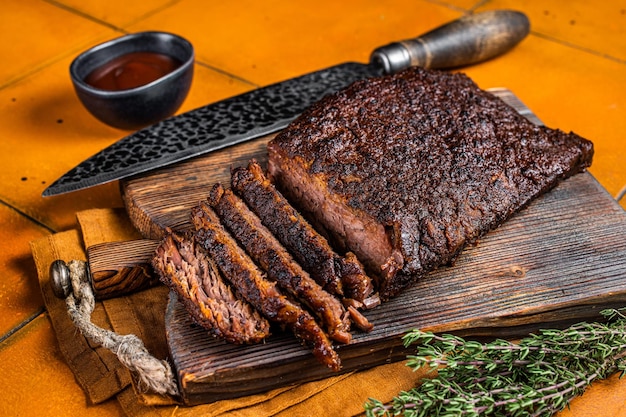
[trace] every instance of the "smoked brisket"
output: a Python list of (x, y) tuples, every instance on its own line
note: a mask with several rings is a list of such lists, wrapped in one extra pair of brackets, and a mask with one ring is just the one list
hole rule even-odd
[(161, 281), (174, 291), (194, 321), (215, 336), (222, 338), (229, 342), (239, 344), (260, 342), (269, 335), (270, 327), (268, 321), (248, 303), (238, 298), (235, 291), (222, 279), (216, 265), (203, 249), (196, 245), (193, 239), (170, 233), (165, 237), (157, 248), (152, 260), (152, 264)]
[(299, 303), (291, 300), (280, 291), (275, 282), (270, 281), (227, 231), (223, 227), (217, 214), (204, 202), (192, 210), (192, 219), (196, 229), (195, 236), (196, 242), (209, 253), (226, 279), (230, 281), (238, 290), (242, 297), (267, 318), (291, 330), (302, 341), (312, 347), (313, 353), (319, 361), (335, 371), (340, 369), (340, 359), (335, 351), (329, 338), (310, 313), (303, 308)]
[[(307, 110), (269, 143), (269, 176), (286, 196), (308, 212), (340, 243), (355, 254), (376, 280), (377, 288), (384, 299), (394, 296), (404, 287), (434, 268), (452, 261), (465, 246), (499, 225), (539, 195), (552, 188), (561, 180), (582, 171), (592, 163), (593, 144), (575, 134), (532, 124), (499, 99), (484, 91), (463, 74), (412, 68), (395, 75), (359, 81), (342, 91), (328, 96)], [(271, 216), (277, 217), (276, 209), (271, 209)], [(286, 233), (293, 234), (292, 230), (283, 226)]]
[(341, 343), (349, 343), (351, 339), (349, 316), (340, 301), (335, 297), (326, 291), (316, 282), (296, 263), (288, 252), (239, 197), (230, 190), (225, 188), (220, 184), (215, 184), (210, 193), (208, 199), (209, 203), (219, 217), (222, 223), (256, 263), (266, 272), (268, 278), (276, 282), (279, 286), (308, 307), (313, 312), (317, 315), (326, 328), (329, 335), (332, 339)]
[(363, 267), (356, 257), (349, 255), (345, 257), (339, 256), (331, 247), (324, 237), (320, 235), (273, 185), (265, 175), (259, 164), (255, 161), (251, 161), (247, 167), (237, 167), (231, 171), (231, 184), (234, 191), (243, 198), (250, 208), (256, 213), (263, 223), (290, 252), (305, 270), (326, 290), (337, 295), (355, 299), (363, 303), (373, 293), (373, 286), (371, 280), (365, 273)]

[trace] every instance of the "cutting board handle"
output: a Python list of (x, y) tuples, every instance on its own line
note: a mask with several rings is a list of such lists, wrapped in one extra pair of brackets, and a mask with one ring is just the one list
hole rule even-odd
[(373, 64), (382, 66), (386, 73), (395, 73), (411, 66), (419, 66), (427, 68), (453, 68), (472, 64), (489, 59), (504, 53), (511, 49), (526, 37), (530, 29), (529, 18), (521, 12), (509, 10), (495, 10), (465, 16), (437, 28), (416, 38), (389, 44), (376, 49), (372, 54), (370, 60)]
[[(88, 281), (90, 282), (94, 296), (98, 300), (114, 298), (143, 290), (160, 284), (158, 277), (152, 270), (150, 261), (159, 242), (154, 240), (141, 239), (140, 240), (113, 242), (106, 242), (93, 245), (87, 248)], [(58, 297), (64, 299), (73, 291), (68, 266), (63, 260), (57, 260), (50, 265), (50, 283), (54, 294)]]

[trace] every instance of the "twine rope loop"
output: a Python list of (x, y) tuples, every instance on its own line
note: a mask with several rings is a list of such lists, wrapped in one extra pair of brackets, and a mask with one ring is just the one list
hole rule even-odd
[(179, 393), (172, 369), (167, 361), (157, 359), (148, 352), (143, 343), (135, 334), (121, 335), (114, 332), (97, 326), (91, 322), (91, 315), (95, 307), (95, 298), (90, 284), (87, 278), (87, 262), (74, 260), (68, 263), (72, 288), (72, 292), (67, 296), (66, 300), (69, 316), (83, 335), (94, 343), (103, 346), (115, 354), (123, 365), (127, 367), (138, 379), (138, 389), (145, 392), (150, 391), (160, 394), (178, 395)]

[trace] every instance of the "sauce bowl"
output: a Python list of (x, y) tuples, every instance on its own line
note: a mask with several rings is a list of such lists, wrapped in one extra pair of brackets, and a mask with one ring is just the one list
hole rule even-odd
[[(194, 50), (192, 44), (184, 38), (171, 33), (150, 31), (126, 35), (95, 46), (76, 57), (70, 65), (70, 76), (79, 99), (91, 114), (104, 123), (117, 128), (127, 130), (135, 130), (153, 124), (174, 114), (182, 104), (189, 91), (193, 76)], [(169, 61), (169, 65), (159, 66), (164, 60)], [(145, 61), (145, 57), (151, 55), (153, 59)]]

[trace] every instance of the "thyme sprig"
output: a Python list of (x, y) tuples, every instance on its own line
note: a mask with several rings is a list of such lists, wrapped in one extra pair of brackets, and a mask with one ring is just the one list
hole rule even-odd
[(503, 340), (484, 343), (468, 340), (452, 335), (438, 335), (414, 329), (403, 337), (405, 347), (416, 345), (416, 354), (408, 356), (407, 365), (415, 370), (427, 367), (432, 377), (423, 379), (418, 387), (399, 393), (388, 405), (372, 398), (364, 405), (368, 417), (386, 416), (429, 417), (478, 416), (545, 417), (550, 416), (566, 407), (571, 399), (583, 393), (586, 387), (596, 380), (603, 379), (616, 372), (626, 373), (626, 317), (622, 310), (611, 309), (600, 312), (607, 319), (606, 323), (580, 323), (563, 330), (542, 330), (515, 343)]

